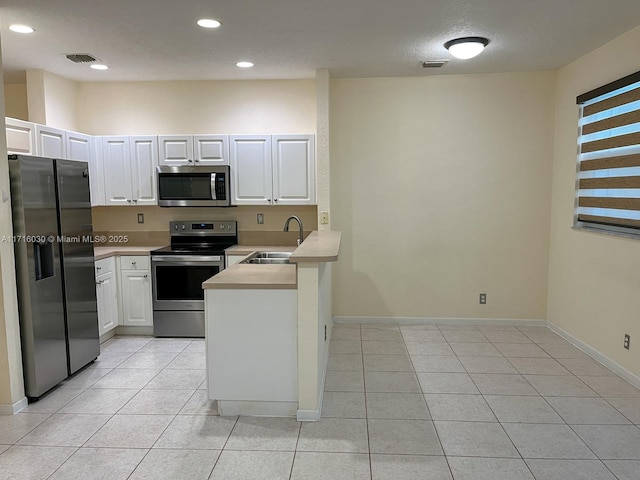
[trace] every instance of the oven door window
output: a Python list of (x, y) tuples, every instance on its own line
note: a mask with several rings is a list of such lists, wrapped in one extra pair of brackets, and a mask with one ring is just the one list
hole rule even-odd
[(183, 300), (187, 301), (204, 300), (204, 292), (202, 288), (202, 283), (211, 277), (220, 272), (220, 267), (216, 265), (155, 265), (156, 296), (156, 300), (161, 301), (168, 301)]

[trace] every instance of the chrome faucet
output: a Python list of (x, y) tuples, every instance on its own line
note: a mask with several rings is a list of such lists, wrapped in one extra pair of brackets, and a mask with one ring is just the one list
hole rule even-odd
[(297, 244), (300, 245), (303, 241), (303, 227), (302, 222), (299, 217), (295, 216), (290, 216), (286, 221), (283, 231), (288, 232), (289, 230), (289, 226), (291, 219), (296, 220), (299, 226), (299, 239), (297, 240)]

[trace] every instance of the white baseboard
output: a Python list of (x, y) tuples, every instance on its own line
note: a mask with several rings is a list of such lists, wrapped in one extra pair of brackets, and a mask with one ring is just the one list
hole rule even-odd
[(150, 336), (154, 336), (153, 326), (117, 326), (115, 330), (115, 335), (133, 335)]
[(594, 359), (623, 378), (640, 390), (640, 376), (637, 375), (631, 372), (613, 360), (598, 351), (589, 345), (557, 326), (550, 322), (547, 322), (547, 327), (581, 350)]
[(297, 409), (297, 421), (304, 421), (308, 422), (315, 421), (320, 421), (320, 414), (321, 410), (303, 410)]
[(368, 324), (386, 323), (411, 324), (434, 324), (457, 325), (506, 325), (539, 326), (545, 326), (547, 322), (543, 319), (514, 319), (492, 318), (483, 318), (471, 317), (467, 318), (461, 317), (376, 317), (354, 316), (335, 316), (332, 320), (336, 323), (357, 323)]
[(24, 397), (13, 404), (0, 404), (0, 415), (14, 415), (22, 410), (28, 405), (28, 401), (26, 397)]

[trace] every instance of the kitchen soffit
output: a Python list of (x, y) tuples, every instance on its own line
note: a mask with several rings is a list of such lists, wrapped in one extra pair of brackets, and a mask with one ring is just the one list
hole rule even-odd
[[(538, 0), (534, 2), (519, 0), (403, 0), (396, 2), (361, 0), (278, 1), (242, 0), (215, 2), (208, 0), (159, 1), (155, 0), (88, 0), (70, 3), (64, 0), (2, 0), (0, 15), (5, 81), (24, 77), (24, 70), (31, 68), (41, 69), (72, 79), (83, 81), (193, 80), (203, 79), (290, 79), (313, 78), (317, 69), (328, 68), (332, 77), (400, 76), (547, 70), (557, 69), (640, 24), (640, 3), (636, 0)], [(479, 58), (469, 61), (452, 59), (442, 44), (450, 38), (483, 35), (491, 40), (490, 46)], [(91, 52), (111, 67), (107, 72), (96, 72), (67, 61), (63, 55), (76, 52)], [(222, 28), (206, 31), (194, 23), (201, 17), (217, 18), (222, 22)], [(8, 31), (10, 23), (28, 23), (37, 31), (28, 37)], [(443, 69), (422, 69), (423, 60), (451, 58)], [(234, 64), (240, 59), (252, 59), (254, 69), (238, 69)]]

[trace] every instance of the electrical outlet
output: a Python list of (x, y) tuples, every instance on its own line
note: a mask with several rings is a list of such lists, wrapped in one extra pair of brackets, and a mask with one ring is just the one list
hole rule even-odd
[(479, 296), (479, 304), (486, 304), (487, 302), (487, 294), (485, 293), (480, 293)]
[(257, 224), (264, 224), (264, 214), (260, 213), (258, 213), (257, 216)]
[(624, 337), (624, 341), (623, 345), (625, 349), (629, 350), (630, 348), (630, 336), (629, 334), (625, 334)]
[(137, 220), (139, 224), (143, 224), (144, 222), (144, 214), (142, 213), (138, 213), (137, 216)]
[(320, 212), (320, 224), (328, 224), (329, 222), (329, 213), (325, 211), (321, 211), (323, 212)]

